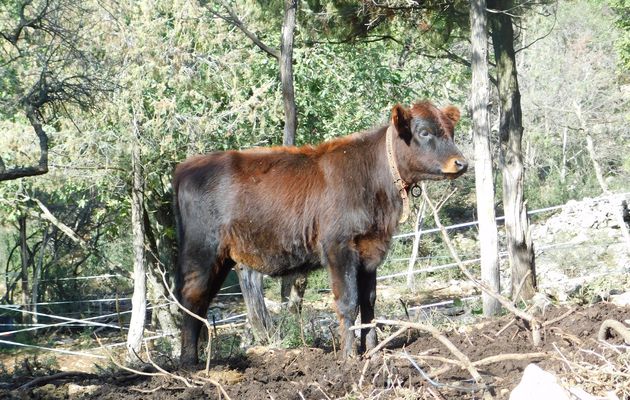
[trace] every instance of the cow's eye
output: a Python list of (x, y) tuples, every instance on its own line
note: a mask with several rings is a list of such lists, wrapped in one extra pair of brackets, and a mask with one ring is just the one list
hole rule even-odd
[(430, 133), (428, 130), (424, 129), (422, 129), (419, 133), (420, 136), (425, 137), (427, 137), (431, 134)]

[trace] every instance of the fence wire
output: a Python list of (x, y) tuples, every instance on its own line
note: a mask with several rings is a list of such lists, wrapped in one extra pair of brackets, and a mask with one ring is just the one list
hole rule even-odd
[[(96, 322), (108, 318), (117, 318), (123, 315), (131, 313), (131, 309), (124, 311), (85, 318), (73, 318), (59, 315), (23, 310), (23, 308), (34, 304), (15, 304), (13, 305), (0, 305), (0, 309), (9, 312), (24, 313), (63, 321), (54, 323), (22, 324), (13, 324), (1, 323), (0, 327), (25, 327), (21, 329), (0, 332), (0, 344), (34, 349), (51, 352), (101, 359), (107, 359), (102, 355), (89, 353), (101, 350), (101, 348), (95, 348), (85, 351), (76, 351), (58, 348), (41, 346), (6, 340), (8, 336), (26, 332), (57, 327), (89, 327), (106, 328), (120, 330), (128, 330), (128, 326), (108, 323)], [(457, 262), (438, 265), (379, 276), (376, 280), (380, 281), (419, 274), (434, 272), (458, 267)], [(83, 303), (99, 303), (129, 301), (130, 297), (117, 298), (112, 297), (103, 299), (88, 299), (72, 301), (39, 302), (35, 305), (44, 306)], [(121, 274), (104, 274), (87, 276), (55, 278), (47, 281), (112, 279), (119, 278), (129, 279), (129, 277)], [(401, 239), (440, 232), (438, 228), (425, 229), (394, 235), (392, 239)], [(575, 278), (570, 278), (553, 284), (562, 284), (587, 280), (611, 274), (616, 271), (607, 271)], [(432, 303), (409, 307), (408, 310), (419, 310), (453, 304), (453, 300)], [(576, 244), (571, 242), (566, 242), (535, 247), (537, 252), (555, 248), (571, 246)], [(567, 207), (567, 204), (543, 208), (529, 211), (529, 215), (555, 211)], [(478, 220), (447, 226), (445, 230), (453, 230), (472, 227), (478, 225)], [(587, 200), (582, 202), (602, 202), (614, 197), (627, 196), (630, 192), (626, 192)], [(246, 314), (239, 314), (213, 322), (217, 324), (226, 323), (246, 318)], [(174, 335), (171, 333), (161, 333), (161, 334), (145, 337), (145, 341), (154, 340)], [(425, 257), (417, 257), (415, 261), (438, 259), (447, 259), (451, 256), (429, 256)], [(412, 257), (387, 259), (386, 263), (408, 262)], [(173, 302), (168, 302), (156, 305), (148, 305), (147, 310), (170, 306)], [(120, 342), (102, 346), (109, 348), (125, 346), (127, 342)], [(466, 265), (478, 263), (481, 258), (475, 258), (462, 261)], [(460, 299), (464, 301), (475, 300), (480, 296), (471, 296)], [(242, 293), (221, 293), (218, 295), (229, 296), (239, 295)], [(505, 258), (507, 253), (502, 251), (498, 257)], [(222, 291), (239, 285), (233, 285), (220, 289)], [(505, 217), (497, 217), (496, 221), (501, 221)], [(552, 284), (540, 285), (541, 289)], [(579, 246), (588, 245), (583, 243)]]

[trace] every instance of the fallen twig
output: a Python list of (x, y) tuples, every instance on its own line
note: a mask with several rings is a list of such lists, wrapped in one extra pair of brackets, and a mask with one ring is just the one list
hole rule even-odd
[(430, 325), (405, 321), (386, 320), (382, 319), (377, 319), (373, 321), (376, 324), (399, 326), (424, 331), (429, 333), (446, 347), (459, 361), (462, 368), (468, 370), (475, 381), (485, 385), (484, 379), (474, 367), (468, 357), (463, 353), (447, 338), (437, 329)]
[(69, 378), (96, 378), (97, 375), (89, 373), (69, 371), (64, 371), (51, 375), (38, 377), (34, 379), (19, 387), (18, 390), (22, 390), (41, 385), (52, 381), (64, 379)]
[[(533, 353), (513, 353), (501, 354), (487, 357), (483, 359), (472, 362), (471, 364), (475, 367), (506, 361), (520, 361), (539, 358), (543, 358), (549, 356), (550, 353), (546, 352), (535, 352)], [(432, 372), (430, 376), (435, 377), (445, 373), (452, 368), (450, 366), (457, 366), (461, 368), (461, 363), (456, 360), (451, 359), (439, 356), (421, 355), (413, 355), (412, 357), (417, 359), (429, 361), (437, 361), (449, 365)]]
[(166, 387), (165, 385), (161, 385), (157, 387), (152, 389), (143, 389), (131, 387), (129, 390), (131, 391), (140, 393), (145, 394), (151, 394), (163, 389), (167, 388)]
[[(405, 358), (418, 370), (424, 379), (428, 382), (435, 387), (441, 387), (467, 392), (486, 391), (488, 388), (488, 386), (484, 384), (480, 385), (471, 385), (470, 387), (466, 387), (457, 385), (448, 384), (436, 382), (429, 377), (415, 362), (405, 350), (404, 352)], [(483, 397), (490, 394), (486, 392)]]
[(402, 327), (395, 332), (382, 341), (376, 346), (371, 350), (367, 353), (366, 352), (365, 357), (369, 359), (370, 358), (384, 347), (390, 342), (397, 337), (409, 329), (408, 327)]
[(564, 313), (560, 316), (556, 318), (546, 321), (542, 323), (542, 327), (545, 327), (560, 321), (568, 316), (577, 310), (575, 307), (568, 310), (568, 311)]

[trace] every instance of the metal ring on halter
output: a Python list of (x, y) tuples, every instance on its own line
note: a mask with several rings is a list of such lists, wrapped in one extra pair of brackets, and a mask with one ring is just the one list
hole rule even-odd
[(415, 183), (410, 186), (409, 192), (414, 198), (418, 198), (421, 197), (422, 193), (422, 189), (420, 185), (416, 183)]

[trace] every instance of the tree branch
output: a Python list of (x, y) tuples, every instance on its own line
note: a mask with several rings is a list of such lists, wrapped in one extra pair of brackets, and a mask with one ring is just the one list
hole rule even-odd
[(37, 166), (23, 167), (18, 167), (7, 169), (6, 168), (3, 163), (0, 169), (0, 181), (12, 180), (24, 177), (42, 175), (48, 172), (48, 137), (42, 126), (42, 125), (35, 109), (28, 104), (26, 107), (26, 114), (39, 140), (40, 152), (40, 158)]
[(218, 18), (219, 18), (241, 30), (253, 43), (270, 56), (279, 61), (280, 59), (280, 51), (271, 47), (266, 45), (257, 35), (249, 30), (231, 7), (222, 1), (217, 2), (227, 11), (228, 15), (226, 16), (215, 9), (204, 0), (200, 0), (200, 4), (206, 8), (211, 14)]

